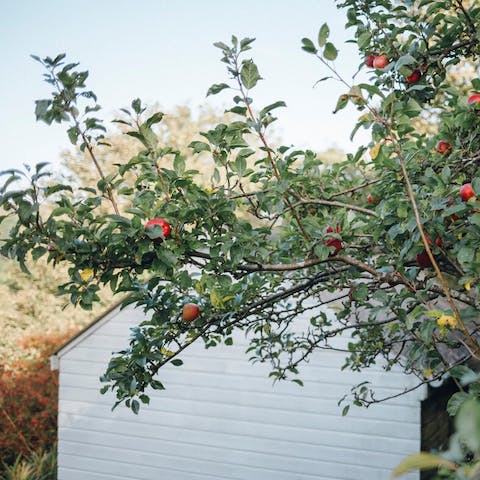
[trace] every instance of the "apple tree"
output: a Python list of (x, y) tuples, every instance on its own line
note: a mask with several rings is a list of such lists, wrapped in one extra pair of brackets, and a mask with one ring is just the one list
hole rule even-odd
[[(128, 346), (113, 356), (103, 377), (103, 391), (114, 390), (118, 400), (137, 412), (141, 403), (148, 403), (147, 387), (164, 389), (159, 371), (164, 364), (181, 365), (182, 352), (196, 341), (208, 347), (232, 343), (232, 332), (242, 330), (249, 334), (248, 354), (253, 361), (269, 362), (273, 379), (290, 379), (301, 384), (301, 366), (315, 350), (333, 348), (329, 340), (347, 331), (351, 336), (344, 365), (358, 371), (381, 360), (387, 369), (396, 364), (418, 376), (418, 386), (450, 375), (459, 383), (472, 383), (451, 401), (451, 412), (479, 391), (473, 362), (480, 357), (478, 330), (480, 323), (480, 175), (480, 79), (478, 75), (480, 8), (461, 0), (343, 0), (337, 3), (346, 10), (347, 26), (364, 60), (358, 66), (360, 74), (346, 80), (335, 64), (339, 51), (329, 38), (329, 26), (322, 25), (315, 39), (303, 38), (301, 47), (319, 64), (320, 75), (340, 81), (345, 88), (334, 109), (356, 108), (360, 114), (351, 136), (363, 127), (371, 132), (371, 141), (335, 164), (325, 164), (314, 151), (275, 145), (270, 141), (276, 110), (287, 106), (280, 99), (261, 107), (254, 102), (255, 86), (263, 79), (250, 53), (254, 39), (232, 37), (230, 43), (216, 42), (228, 76), (208, 89), (208, 95), (233, 95), (232, 120), (219, 123), (190, 144), (193, 153), (209, 158), (213, 174), (206, 187), (181, 151), (161, 141), (156, 127), (164, 120), (162, 112), (146, 115), (146, 106), (136, 98), (115, 122), (122, 124), (126, 135), (137, 139), (143, 150), (104, 171), (100, 158), (109, 147), (95, 94), (86, 87), (88, 73), (62, 55), (35, 59), (42, 64), (52, 95), (36, 102), (36, 118), (47, 123), (66, 123), (69, 140), (85, 152), (99, 180), (86, 187), (58, 181), (43, 163), (24, 170), (8, 170), (1, 191), (2, 220), (15, 221), (0, 250), (23, 265), (27, 257), (46, 257), (51, 265), (68, 265), (69, 280), (59, 288), (75, 304), (87, 310), (97, 301), (102, 284), (146, 312), (146, 320), (133, 330)], [(364, 384), (352, 390), (355, 405), (366, 405), (381, 400)], [(473, 78), (458, 81), (458, 65), (473, 65)], [(334, 303), (341, 306), (334, 321), (320, 307)], [(294, 319), (301, 314), (309, 318), (309, 325), (299, 328)], [(422, 120), (429, 129), (415, 128)]]

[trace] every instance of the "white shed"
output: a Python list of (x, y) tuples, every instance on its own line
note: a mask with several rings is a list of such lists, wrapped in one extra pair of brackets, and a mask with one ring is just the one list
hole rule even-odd
[[(234, 345), (205, 350), (202, 343), (185, 350), (182, 367), (166, 367), (159, 372), (167, 391), (151, 391), (151, 405), (143, 407), (137, 417), (124, 406), (111, 411), (114, 400), (111, 394), (101, 395), (99, 377), (104, 372), (112, 351), (120, 350), (126, 345), (130, 328), (142, 320), (142, 312), (129, 307), (123, 310), (117, 306), (63, 346), (52, 358), (52, 365), (60, 370), (58, 437), (58, 480), (138, 480), (142, 479), (199, 480), (386, 480), (402, 458), (421, 449), (421, 400), (425, 392), (421, 389), (368, 409), (355, 408), (344, 418), (336, 402), (354, 385), (365, 379), (366, 374), (340, 370), (345, 355), (332, 351), (318, 352), (302, 370), (303, 388), (291, 382), (271, 383), (268, 366), (249, 363), (244, 352), (247, 342), (242, 336), (234, 337)], [(367, 373), (379, 394), (392, 394), (414, 384), (415, 380), (397, 371), (385, 372), (378, 366)], [(420, 478), (416, 472), (404, 478), (411, 480)]]

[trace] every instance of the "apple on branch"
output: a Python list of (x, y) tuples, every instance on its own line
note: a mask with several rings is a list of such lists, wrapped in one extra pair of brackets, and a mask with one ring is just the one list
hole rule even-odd
[(444, 155), (448, 155), (451, 151), (452, 148), (450, 143), (442, 140), (443, 141), (439, 141), (436, 146), (436, 152), (441, 154)]
[[(323, 242), (327, 247), (334, 247), (334, 252), (331, 254), (333, 255), (337, 254), (343, 247), (341, 240), (338, 238), (327, 238), (323, 240)], [(328, 225), (327, 229), (327, 233), (334, 233), (335, 231), (333, 227)], [(341, 229), (340, 225), (337, 225), (336, 229), (336, 233), (339, 234), (341, 233)]]
[(191, 322), (195, 320), (200, 314), (200, 309), (198, 305), (194, 303), (186, 303), (183, 307), (182, 312), (182, 316), (184, 321), (189, 322)]
[(406, 82), (409, 84), (417, 83), (421, 78), (421, 74), (420, 71), (416, 70), (412, 73), (412, 74), (406, 77)]
[(366, 57), (365, 58), (365, 65), (370, 68), (373, 67), (373, 63), (376, 55), (370, 54)]
[(476, 94), (472, 94), (468, 99), (468, 104), (471, 105), (475, 105), (479, 103), (480, 103), (480, 94), (478, 93), (474, 93)]
[(473, 188), (471, 183), (467, 183), (463, 185), (462, 186), (460, 190), (460, 195), (463, 201), (467, 201), (471, 199), (476, 197), (476, 194)]
[[(147, 231), (147, 235), (153, 240), (157, 240), (162, 239), (162, 235), (164, 240), (170, 235), (171, 231), (171, 226), (167, 221), (162, 218), (155, 218), (148, 221), (145, 226), (145, 230)], [(156, 226), (160, 227), (162, 233), (161, 235), (156, 235), (152, 232), (148, 233), (149, 229)]]
[(375, 69), (384, 69), (389, 63), (387, 55), (383, 54), (382, 55), (376, 56), (374, 59), (372, 64)]

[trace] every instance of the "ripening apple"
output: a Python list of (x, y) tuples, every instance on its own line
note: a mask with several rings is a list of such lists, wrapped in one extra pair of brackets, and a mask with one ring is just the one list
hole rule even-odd
[(376, 55), (370, 54), (366, 57), (365, 58), (365, 65), (370, 68), (373, 67), (373, 63)]
[(428, 268), (432, 266), (432, 263), (425, 249), (422, 252), (416, 255), (416, 261), (418, 265), (422, 268)]
[(410, 84), (416, 83), (417, 82), (421, 79), (421, 75), (420, 71), (416, 70), (412, 73), (412, 74), (407, 77), (406, 78), (406, 82)]
[[(334, 255), (338, 253), (342, 248), (343, 246), (341, 240), (337, 238), (327, 238), (323, 240), (323, 242), (327, 247), (334, 247), (334, 251), (332, 254)], [(336, 231), (337, 234), (341, 233), (341, 228), (338, 224), (335, 230), (332, 226), (328, 226), (327, 229), (327, 233), (333, 233)]]
[(376, 56), (373, 61), (373, 67), (377, 69), (384, 69), (389, 63), (387, 55), (383, 54), (382, 55)]
[(479, 103), (480, 103), (480, 94), (476, 93), (477, 94), (472, 94), (468, 99), (468, 104), (473, 105)]
[(182, 316), (185, 321), (190, 322), (194, 321), (200, 314), (200, 309), (198, 305), (194, 303), (186, 303), (183, 307), (182, 312)]
[[(155, 226), (160, 226), (162, 230), (163, 236), (164, 240), (165, 239), (169, 236), (171, 231), (171, 227), (169, 223), (165, 220), (162, 218), (155, 218), (148, 221), (145, 226), (145, 229)], [(156, 240), (161, 238), (160, 236), (158, 237), (152, 238), (152, 240)]]
[(450, 153), (452, 148), (450, 143), (446, 141), (439, 141), (436, 146), (436, 152), (437, 152), (443, 155), (446, 155)]
[(476, 194), (473, 188), (471, 183), (467, 183), (463, 185), (462, 186), (460, 190), (460, 195), (463, 201), (467, 201), (472, 198), (476, 198)]

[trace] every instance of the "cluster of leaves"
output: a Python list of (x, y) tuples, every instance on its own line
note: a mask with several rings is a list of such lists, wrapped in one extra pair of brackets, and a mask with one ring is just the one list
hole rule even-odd
[(7, 465), (23, 463), (21, 459), (36, 453), (52, 449), (56, 442), (57, 431), (58, 371), (51, 371), (49, 357), (55, 348), (72, 335), (72, 330), (60, 335), (40, 335), (25, 338), (22, 347), (26, 349), (33, 349), (38, 353), (34, 359), (9, 362), (3, 362), (0, 366), (0, 429), (2, 433), (0, 440), (0, 450), (2, 454), (2, 461)]
[[(209, 186), (202, 184), (180, 150), (159, 141), (157, 126), (164, 120), (161, 112), (149, 114), (138, 98), (120, 121), (127, 135), (138, 140), (142, 150), (105, 173), (97, 156), (105, 142), (102, 123), (91, 114), (99, 109), (94, 95), (85, 88), (86, 72), (76, 72), (76, 64), (63, 65), (64, 56), (40, 60), (55, 91), (51, 100), (37, 102), (37, 117), (47, 123), (69, 121), (69, 138), (86, 152), (98, 175), (98, 182), (83, 188), (46, 182), (44, 164), (29, 172), (11, 171), (2, 189), (1, 205), (16, 221), (1, 252), (24, 263), (27, 254), (69, 266), (70, 279), (61, 289), (73, 302), (88, 310), (98, 299), (99, 286), (108, 284), (115, 293), (129, 294), (125, 304), (133, 303), (144, 310), (148, 319), (133, 330), (129, 346), (113, 357), (103, 378), (119, 399), (137, 413), (141, 402), (148, 403), (147, 387), (164, 388), (156, 373), (165, 364), (181, 365), (181, 352), (198, 339), (210, 348), (220, 343), (231, 344), (235, 328), (249, 333), (251, 360), (271, 362), (274, 379), (291, 378), (300, 384), (298, 368), (315, 350), (333, 348), (330, 339), (345, 332), (351, 335), (345, 366), (359, 370), (382, 359), (388, 368), (396, 364), (420, 377), (418, 385), (436, 380), (479, 356), (477, 329), (479, 324), (480, 205), (476, 197), (464, 202), (458, 193), (465, 180), (480, 194), (478, 167), (480, 147), (479, 104), (468, 105), (464, 92), (448, 82), (448, 73), (460, 60), (475, 61), (480, 51), (476, 25), (480, 25), (480, 9), (458, 2), (351, 0), (341, 2), (362, 54), (386, 55), (387, 67), (371, 71), (368, 81), (356, 84), (344, 79), (333, 64), (339, 53), (329, 38), (328, 25), (321, 26), (317, 40), (303, 39), (303, 49), (315, 57), (347, 89), (337, 102), (337, 112), (351, 104), (362, 112), (352, 134), (362, 127), (371, 130), (372, 141), (339, 163), (325, 164), (314, 151), (272, 146), (268, 139), (276, 108), (286, 106), (281, 100), (256, 108), (251, 93), (261, 79), (257, 65), (247, 56), (254, 39), (232, 37), (231, 44), (217, 43), (229, 75), (228, 83), (213, 84), (208, 95), (233, 90), (232, 120), (219, 123), (189, 145), (194, 152), (208, 157), (213, 166)], [(441, 126), (435, 135), (418, 132), (411, 124), (425, 112), (434, 111)], [(182, 320), (182, 305), (188, 302), (199, 304), (202, 313), (193, 323)], [(365, 384), (353, 392), (355, 403), (367, 405), (377, 400)], [(145, 228), (146, 221), (160, 216), (172, 225), (172, 233), (164, 238), (160, 227)], [(333, 303), (338, 307), (335, 320), (325, 314), (325, 307)], [(435, 151), (438, 140), (450, 144), (448, 151)], [(405, 80), (416, 70), (420, 76), (414, 84)], [(471, 93), (480, 88), (480, 79), (472, 80)], [(307, 324), (299, 325), (298, 317), (307, 318)]]

